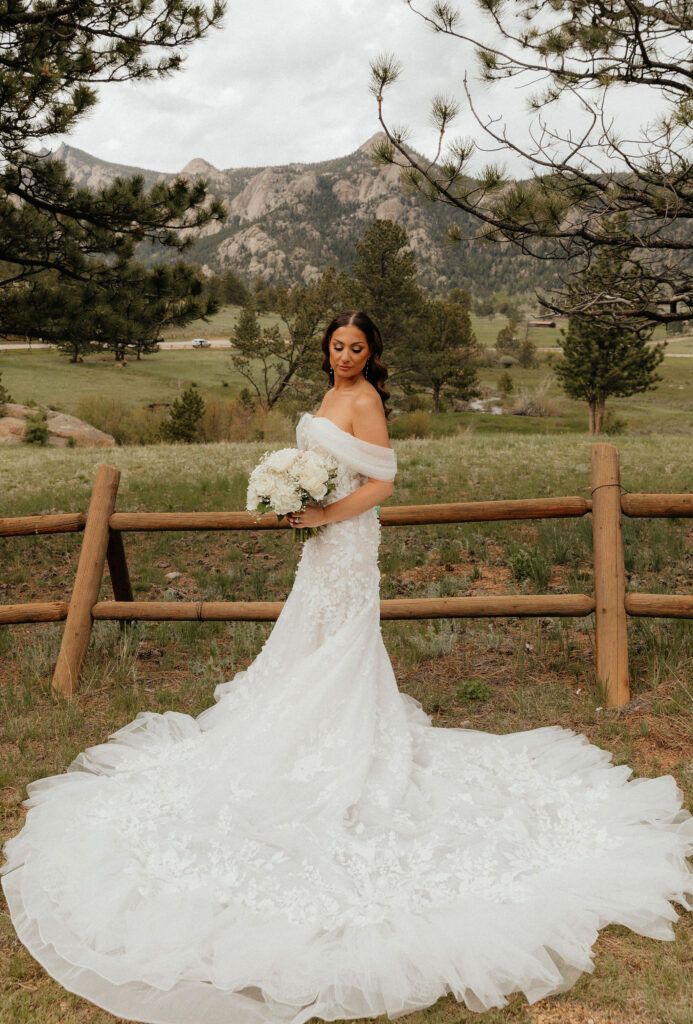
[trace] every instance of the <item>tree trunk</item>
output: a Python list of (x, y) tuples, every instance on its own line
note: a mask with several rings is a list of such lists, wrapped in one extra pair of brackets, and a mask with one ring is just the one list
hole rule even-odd
[(439, 413), (440, 393), (441, 388), (440, 384), (434, 383), (432, 390), (432, 413)]
[(599, 400), (597, 407), (596, 428), (595, 433), (598, 434), (600, 433), (603, 425), (604, 416), (605, 412), (605, 397)]
[(595, 414), (596, 406), (596, 402), (591, 401), (588, 403), (589, 411), (589, 431), (590, 435), (594, 435), (596, 432), (596, 418)]

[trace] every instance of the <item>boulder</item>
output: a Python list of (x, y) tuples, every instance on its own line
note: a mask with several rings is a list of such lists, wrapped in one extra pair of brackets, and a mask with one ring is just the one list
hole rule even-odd
[[(116, 443), (113, 437), (77, 418), (48, 408), (46, 414), (48, 433), (47, 445), (65, 447), (72, 436), (76, 447), (114, 447)], [(0, 445), (22, 443), (25, 435), (26, 417), (36, 413), (36, 408), (12, 403), (0, 404)]]

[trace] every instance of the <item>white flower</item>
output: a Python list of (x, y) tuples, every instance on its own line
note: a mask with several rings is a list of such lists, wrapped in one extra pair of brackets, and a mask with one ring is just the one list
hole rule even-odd
[(318, 499), (322, 498), (327, 493), (327, 489), (326, 485), (329, 478), (329, 470), (324, 466), (311, 461), (306, 464), (300, 465), (298, 473), (298, 479), (300, 486), (306, 490), (313, 498)]
[(262, 462), (252, 473), (250, 479), (249, 484), (260, 496), (267, 497), (270, 495), (276, 483), (277, 478)]
[(298, 453), (296, 449), (288, 448), (284, 448), (271, 453), (266, 460), (267, 467), (276, 472), (283, 473), (292, 469)]

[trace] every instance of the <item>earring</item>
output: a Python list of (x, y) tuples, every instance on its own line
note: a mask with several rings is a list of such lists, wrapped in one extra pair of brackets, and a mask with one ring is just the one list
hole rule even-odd
[(367, 379), (369, 367), (370, 361), (370, 355), (367, 359), (364, 369), (363, 374)]

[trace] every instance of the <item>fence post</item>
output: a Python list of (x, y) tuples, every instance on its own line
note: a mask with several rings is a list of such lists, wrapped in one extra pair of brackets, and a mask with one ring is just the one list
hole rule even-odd
[(109, 519), (114, 510), (121, 470), (108, 465), (98, 466), (89, 506), (81, 551), (62, 642), (52, 682), (52, 691), (70, 698), (75, 690), (84, 656), (89, 643), (92, 626), (92, 609), (98, 598), (103, 575), (110, 533)]
[[(133, 594), (121, 531), (110, 529), (107, 551), (107, 560), (114, 597), (116, 601), (133, 602)], [(122, 633), (131, 620), (120, 620), (120, 629)]]
[(608, 707), (623, 707), (630, 699), (628, 664), (627, 629), (625, 603), (625, 572), (621, 514), (619, 456), (617, 448), (610, 444), (598, 443), (591, 446), (591, 475), (594, 571), (596, 611), (596, 673), (606, 687), (606, 703)]

